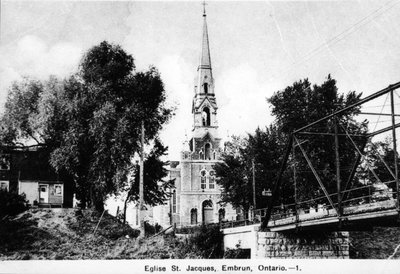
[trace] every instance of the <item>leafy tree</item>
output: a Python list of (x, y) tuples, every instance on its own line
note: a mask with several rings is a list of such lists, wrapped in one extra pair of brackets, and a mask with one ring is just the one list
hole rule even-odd
[[(144, 161), (144, 183), (143, 181), (144, 189), (144, 203), (151, 206), (162, 204), (172, 195), (170, 191), (174, 186), (174, 179), (170, 180), (166, 179), (169, 171), (165, 168), (169, 165), (169, 162), (163, 161), (161, 157), (165, 156), (167, 151), (167, 147), (164, 147), (160, 140), (156, 138), (152, 149)], [(129, 184), (127, 190), (127, 196), (124, 205), (124, 221), (126, 217), (126, 210), (128, 202), (138, 202), (140, 197), (139, 196), (139, 166), (135, 165), (133, 168), (133, 177), (129, 180)]]
[[(214, 168), (216, 172), (217, 178), (217, 182), (222, 188), (221, 198), (220, 203), (224, 204), (229, 203), (235, 208), (242, 208), (246, 211), (249, 209), (252, 203), (252, 187), (250, 182), (246, 179), (248, 172), (245, 161), (241, 154), (241, 151), (237, 151), (235, 154), (223, 153), (221, 159), (224, 161), (216, 164)], [(229, 147), (235, 146), (235, 143), (227, 143), (226, 145)]]
[(2, 145), (15, 145), (24, 146), (24, 141), (28, 139), (33, 141), (37, 145), (43, 144), (43, 136), (40, 135), (42, 130), (37, 130), (39, 126), (37, 117), (40, 116), (39, 101), (42, 94), (45, 88), (43, 83), (37, 80), (32, 80), (25, 77), (19, 82), (13, 83), (9, 90), (5, 107), (5, 111), (0, 119), (1, 125), (0, 137)]
[[(312, 86), (307, 79), (299, 81), (281, 91), (276, 92), (268, 101), (272, 106), (272, 112), (276, 117), (276, 126), (287, 136), (294, 131), (337, 111), (360, 101), (361, 93), (349, 92), (345, 95), (338, 93), (335, 80), (328, 75), (326, 81), (320, 86), (316, 85)], [(335, 120), (331, 119), (315, 125), (306, 131), (314, 133), (328, 133), (332, 135), (324, 135), (312, 134), (295, 136), (301, 141), (305, 141), (302, 145), (329, 193), (336, 193), (336, 173), (334, 132)], [(359, 135), (360, 137), (352, 137), (359, 150), (366, 141), (367, 123), (359, 123), (354, 118), (360, 111), (359, 105), (343, 113), (337, 117), (337, 122), (339, 135), (339, 148), (342, 185), (346, 181), (350, 174), (352, 164), (356, 158), (356, 153), (353, 145), (346, 135), (344, 129), (351, 135)], [(323, 195), (315, 178), (300, 149), (296, 148), (295, 154), (290, 160), (290, 166), (296, 166), (297, 174), (297, 191), (300, 200), (306, 200)], [(293, 185), (293, 178), (286, 182), (287, 185)]]
[[(396, 189), (396, 185), (394, 181), (395, 166), (394, 161), (395, 154), (393, 148), (390, 147), (391, 140), (387, 139), (386, 140), (373, 143), (369, 144), (366, 150), (366, 157), (358, 173), (359, 180), (363, 180), (367, 184), (372, 184), (380, 182), (386, 183), (391, 182), (387, 185), (394, 190)], [(397, 153), (397, 169), (400, 170), (400, 159)], [(370, 167), (376, 175), (376, 176), (370, 171)]]
[(257, 208), (263, 208), (267, 206), (268, 198), (262, 195), (263, 190), (272, 189), (273, 183), (280, 164), (279, 160), (282, 153), (282, 147), (280, 133), (274, 125), (264, 130), (257, 128), (254, 134), (250, 134), (245, 138), (234, 137), (232, 141), (227, 143), (222, 158), (223, 162), (216, 164), (215, 168), (218, 179), (218, 183), (222, 188), (221, 203), (230, 203), (236, 208), (243, 208), (246, 212), (252, 206), (254, 206), (253, 197), (253, 160), (254, 162), (256, 205)]
[[(336, 80), (332, 79), (329, 74), (326, 80), (321, 86), (315, 85), (311, 86), (311, 83), (306, 79), (294, 82), (292, 86), (288, 86), (283, 90), (275, 92), (267, 101), (272, 105), (272, 114), (276, 116), (275, 124), (284, 134), (290, 134), (295, 130), (305, 126), (334, 112), (343, 108), (351, 105), (359, 101), (362, 94), (354, 91), (349, 92), (345, 95), (339, 94), (336, 85)], [(356, 107), (342, 114), (340, 119), (345, 121), (348, 119), (353, 120), (354, 116), (360, 112), (360, 107)]]
[(108, 194), (117, 193), (127, 180), (133, 155), (139, 150), (141, 124), (144, 120), (147, 143), (151, 141), (171, 116), (173, 110), (164, 106), (165, 94), (163, 83), (157, 70), (153, 67), (143, 72), (136, 72), (133, 57), (126, 53), (120, 46), (103, 42), (88, 51), (82, 59), (78, 73), (62, 81), (50, 76), (48, 81), (42, 82), (26, 79), (19, 83), (15, 83), (11, 88), (3, 117), (1, 119), (1, 127), (5, 130), (0, 136), (2, 143), (16, 144), (23, 139), (35, 140), (37, 144), (45, 146), (49, 151), (50, 164), (59, 172), (64, 171), (74, 178), (77, 195), (83, 206), (95, 206), (99, 211), (103, 209), (104, 200)]
[[(268, 100), (272, 107), (272, 113), (276, 118), (273, 124), (264, 131), (259, 129), (245, 138), (235, 138), (232, 143), (228, 143), (222, 158), (224, 162), (217, 164), (216, 171), (219, 178), (219, 183), (222, 187), (222, 202), (230, 202), (236, 207), (243, 207), (246, 211), (253, 203), (252, 174), (252, 164), (254, 160), (256, 188), (256, 198), (257, 208), (267, 207), (267, 198), (262, 196), (262, 191), (267, 188), (272, 190), (282, 162), (288, 140), (289, 135), (296, 130), (359, 101), (362, 95), (353, 91), (346, 94), (339, 94), (336, 85), (336, 81), (329, 76), (322, 85), (312, 85), (307, 79), (298, 81), (282, 90), (275, 93)], [(334, 139), (333, 134), (335, 121), (329, 120), (306, 130), (315, 133), (328, 133), (332, 135), (297, 135), (298, 138), (329, 193), (336, 193), (336, 171)], [(283, 176), (279, 198), (275, 201), (275, 205), (292, 203), (294, 199), (294, 185), (293, 168), (296, 167), (296, 180), (298, 200), (304, 201), (323, 194), (312, 172), (298, 146), (289, 159), (289, 163)], [(339, 150), (341, 171), (342, 189), (350, 174), (351, 166), (356, 158), (356, 153), (351, 142), (346, 137), (344, 129), (350, 134), (361, 136), (352, 138), (360, 150), (367, 139), (363, 136), (367, 131), (367, 124), (358, 122), (353, 118), (361, 111), (358, 106), (338, 116), (337, 120), (339, 133), (343, 135), (339, 137), (340, 146)]]
[(13, 216), (18, 214), (28, 209), (28, 203), (26, 200), (25, 194), (24, 193), (20, 195), (19, 194), (15, 192), (11, 192), (6, 189), (0, 189), (0, 223), (2, 218), (8, 215), (9, 216)]

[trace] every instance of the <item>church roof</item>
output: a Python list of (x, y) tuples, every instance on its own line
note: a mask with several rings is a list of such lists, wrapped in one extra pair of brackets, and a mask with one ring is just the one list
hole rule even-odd
[(209, 105), (215, 110), (218, 109), (216, 102), (215, 97), (209, 97), (205, 96), (202, 100), (197, 100), (195, 99), (193, 104), (194, 109), (198, 109), (203, 105), (205, 101), (208, 101)]
[(220, 140), (221, 138), (214, 133), (214, 135), (209, 132), (205, 132), (195, 131), (192, 138), (196, 139), (200, 139), (204, 140), (209, 139), (213, 141), (214, 142), (216, 140)]

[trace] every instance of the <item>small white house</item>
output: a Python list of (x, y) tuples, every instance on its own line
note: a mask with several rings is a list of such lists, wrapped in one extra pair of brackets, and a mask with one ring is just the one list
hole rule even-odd
[(30, 181), (19, 181), (19, 185), (18, 190), (19, 194), (25, 193), (26, 197), (30, 205), (35, 205), (39, 204), (41, 205), (58, 206), (62, 206), (63, 202), (64, 193), (64, 189), (63, 182), (55, 181), (57, 182), (51, 181), (36, 181), (38, 182)]

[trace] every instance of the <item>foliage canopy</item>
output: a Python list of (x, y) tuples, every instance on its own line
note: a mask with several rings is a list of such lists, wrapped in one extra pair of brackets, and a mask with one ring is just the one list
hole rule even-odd
[(121, 47), (104, 41), (88, 50), (82, 59), (78, 73), (63, 80), (51, 76), (47, 81), (39, 81), (26, 78), (19, 82), (14, 83), (9, 92), (4, 114), (0, 122), (3, 129), (0, 135), (1, 143), (11, 145), (25, 145), (27, 140), (34, 141), (48, 150), (50, 162), (57, 172), (65, 171), (74, 178), (77, 196), (84, 206), (94, 206), (101, 211), (107, 194), (113, 194), (122, 188), (132, 167), (131, 161), (135, 153), (139, 151), (141, 122), (144, 120), (147, 144), (155, 138), (162, 127), (172, 115), (172, 109), (165, 106), (166, 97), (163, 83), (157, 69), (152, 67), (143, 72), (136, 72), (133, 57), (125, 52)]
[[(231, 203), (236, 207), (241, 207), (246, 210), (253, 204), (252, 175), (252, 160), (254, 163), (256, 204), (257, 208), (266, 207), (268, 199), (262, 195), (262, 190), (271, 189), (276, 180), (286, 148), (289, 137), (294, 131), (337, 111), (359, 101), (362, 94), (354, 91), (339, 95), (336, 82), (329, 74), (325, 81), (322, 85), (313, 85), (306, 79), (296, 82), (282, 90), (275, 92), (267, 101), (272, 105), (272, 113), (275, 117), (275, 121), (265, 130), (257, 129), (254, 134), (249, 134), (245, 139), (235, 138), (229, 146), (235, 148), (226, 150), (222, 158), (224, 163), (218, 164), (216, 169), (220, 184), (223, 188), (222, 201)], [(299, 200), (306, 200), (322, 194), (318, 184), (300, 149), (298, 147), (289, 159), (289, 164), (283, 176), (280, 194), (280, 199), (276, 201), (276, 205), (283, 203), (292, 203), (294, 199), (294, 189), (293, 168), (296, 167), (296, 174), (297, 196)], [(328, 182), (325, 187), (329, 193), (334, 192), (336, 187), (336, 171), (334, 137), (321, 135), (307, 135), (307, 140), (302, 146), (312, 161), (313, 165), (324, 182)], [(344, 133), (343, 127), (349, 134), (360, 135), (354, 141), (360, 149), (366, 142), (367, 123), (357, 122), (354, 118), (360, 111), (360, 107), (355, 107), (336, 118), (340, 133)], [(346, 178), (350, 175), (351, 163), (357, 158), (351, 145), (344, 134), (339, 138), (340, 146), (339, 150), (341, 174), (342, 178)], [(308, 129), (314, 133), (333, 132), (334, 126), (334, 120), (327, 121)], [(301, 143), (303, 137), (298, 137)]]

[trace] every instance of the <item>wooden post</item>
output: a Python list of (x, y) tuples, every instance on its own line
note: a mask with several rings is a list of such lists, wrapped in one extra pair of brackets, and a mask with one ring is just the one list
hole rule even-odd
[(253, 157), (252, 164), (252, 175), (253, 179), (252, 177), (253, 191), (253, 208), (256, 209), (256, 193), (255, 176), (255, 162)]

